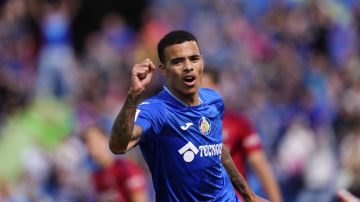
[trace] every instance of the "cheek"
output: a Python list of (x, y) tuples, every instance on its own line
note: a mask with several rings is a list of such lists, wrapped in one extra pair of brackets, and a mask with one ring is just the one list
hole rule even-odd
[(203, 75), (201, 74), (200, 73), (199, 78), (200, 84), (203, 80)]
[(198, 73), (200, 80), (203, 76), (203, 69), (201, 68), (198, 72)]
[(171, 71), (170, 70), (169, 75), (170, 79), (175, 80), (177, 80), (181, 78), (181, 72), (176, 69), (175, 69)]

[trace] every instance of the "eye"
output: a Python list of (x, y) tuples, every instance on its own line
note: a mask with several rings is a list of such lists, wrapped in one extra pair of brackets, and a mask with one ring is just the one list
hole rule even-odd
[(181, 64), (182, 60), (180, 59), (176, 59), (172, 61), (171, 64), (173, 65), (177, 65)]
[(200, 60), (200, 56), (192, 56), (191, 58), (190, 56), (190, 61), (194, 62), (194, 63)]
[(180, 64), (180, 61), (176, 60), (178, 61), (173, 61), (172, 63), (173, 65), (177, 65)]

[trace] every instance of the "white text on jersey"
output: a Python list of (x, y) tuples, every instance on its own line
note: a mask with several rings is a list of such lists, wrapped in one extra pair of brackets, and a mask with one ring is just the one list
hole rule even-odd
[(200, 157), (208, 157), (220, 155), (222, 154), (222, 143), (217, 144), (205, 145), (200, 145), (197, 149), (196, 146), (194, 144), (189, 141), (188, 143), (178, 150), (179, 154), (184, 156), (183, 157), (184, 161), (189, 163), (190, 162), (194, 160), (195, 155), (197, 155), (200, 151)]
[(200, 153), (200, 157), (206, 156), (204, 157), (210, 156), (214, 156), (223, 154), (222, 153), (222, 143), (219, 144), (205, 145), (203, 145), (199, 146)]

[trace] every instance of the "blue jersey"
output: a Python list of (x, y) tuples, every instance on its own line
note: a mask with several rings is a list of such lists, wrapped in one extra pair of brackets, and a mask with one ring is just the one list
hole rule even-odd
[(240, 201), (236, 196), (235, 191), (228, 176), (226, 171), (221, 163), (222, 139), (222, 120), (224, 108), (224, 104), (220, 95), (211, 89), (200, 88), (199, 93), (201, 104), (197, 106), (188, 106), (178, 99), (164, 86), (164, 90), (157, 95), (141, 103), (136, 111), (135, 124), (141, 126), (144, 132), (141, 137), (139, 144), (143, 155), (151, 172), (155, 191), (156, 191), (156, 201), (161, 202), (165, 202), (177, 201), (181, 202), (200, 201), (215, 201), (219, 202), (226, 201)]

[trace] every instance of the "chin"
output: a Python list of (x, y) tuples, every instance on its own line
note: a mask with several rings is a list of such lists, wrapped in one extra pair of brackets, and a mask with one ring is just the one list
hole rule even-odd
[(175, 94), (178, 93), (176, 94), (181, 94), (181, 96), (191, 96), (195, 95), (198, 91), (199, 89), (199, 85), (195, 85), (191, 87), (187, 86), (177, 85), (179, 86), (177, 86), (173, 88), (170, 87), (171, 90), (172, 88), (175, 92)]
[(184, 93), (188, 95), (192, 95), (196, 94), (199, 90), (199, 87), (193, 86), (195, 87), (192, 87), (186, 90), (184, 90)]

